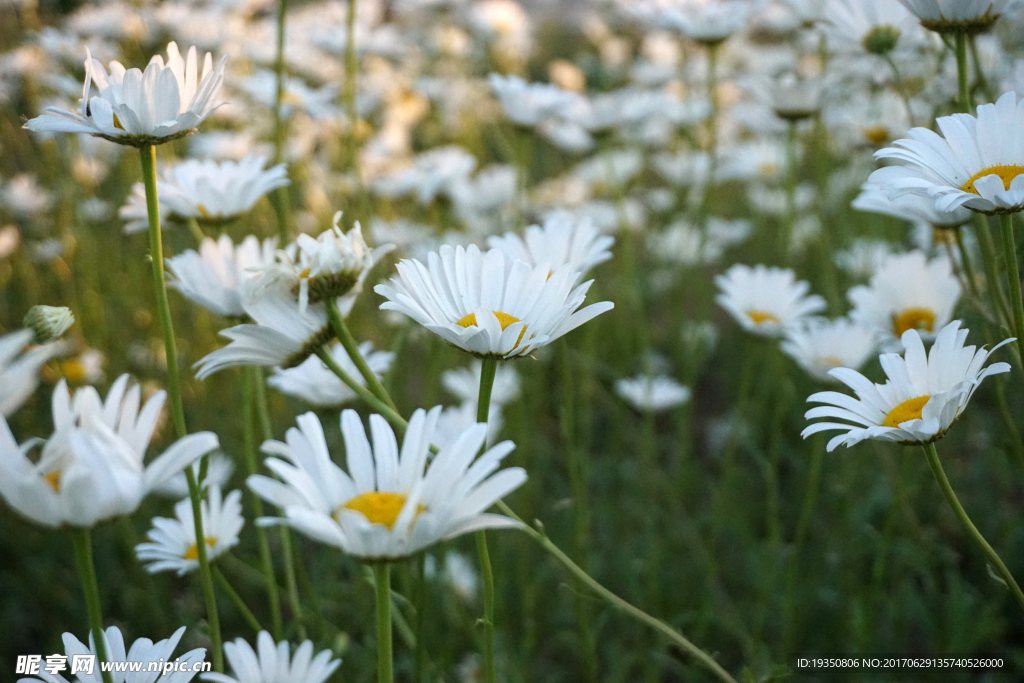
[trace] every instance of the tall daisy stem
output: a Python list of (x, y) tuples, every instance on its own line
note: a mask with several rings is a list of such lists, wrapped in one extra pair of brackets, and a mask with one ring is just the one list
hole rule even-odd
[(390, 563), (383, 562), (373, 566), (376, 588), (377, 633), (378, 649), (378, 683), (393, 683), (393, 658), (390, 577)]
[(964, 33), (960, 32), (955, 34), (955, 49), (957, 66), (958, 80), (959, 104), (962, 112), (969, 113), (973, 107), (972, 97), (970, 92), (968, 62), (967, 57), (967, 38)]
[(780, 262), (785, 265), (789, 263), (794, 230), (797, 215), (796, 200), (799, 167), (798, 160), (798, 132), (796, 119), (788, 122), (786, 153), (787, 163), (785, 193), (786, 202), (785, 207), (785, 223), (782, 227), (782, 233), (779, 240)]
[(349, 357), (356, 366), (371, 392), (380, 400), (389, 405), (392, 409), (396, 409), (394, 403), (381, 382), (369, 366), (359, 349), (358, 344), (348, 327), (337, 305), (336, 300), (329, 298), (325, 303), (329, 319), (333, 330)]
[(220, 570), (214, 567), (212, 571), (217, 584), (233, 604), (246, 622), (257, 634), (264, 630), (257, 619)]
[(1001, 214), (1000, 222), (1008, 280), (1014, 331), (1017, 338), (1016, 342), (1019, 350), (1022, 362), (1024, 362), (1024, 303), (1022, 299), (1021, 284), (1016, 254), (1016, 245), (1013, 224), (1013, 214)]
[[(276, 90), (273, 114), (273, 135), (274, 163), (278, 165), (282, 161), (285, 139), (284, 122), (282, 112), (282, 107), (285, 94), (285, 59), (284, 55), (286, 19), (288, 8), (288, 0), (278, 0), (277, 19), (277, 35), (276, 56), (274, 66), (276, 82)], [(289, 241), (290, 235), (288, 226), (289, 202), (288, 188), (283, 187), (277, 189), (272, 204), (275, 210), (278, 226), (278, 236), (282, 247)]]
[(317, 351), (317, 355), (333, 373), (361, 399), (388, 420), (400, 433), (404, 433), (407, 423), (397, 411), (382, 401), (363, 385), (358, 382), (342, 368), (334, 358), (328, 347), (324, 346)]
[(948, 480), (940, 462), (934, 443), (926, 443), (923, 448), (934, 476), (949, 504), (958, 519), (973, 539), (982, 549), (990, 562), (999, 574), (1022, 608), (1024, 608), (1024, 594), (1014, 578), (1000, 557), (984, 538), (975, 526), (960, 503)]
[[(175, 429), (179, 438), (188, 435), (181, 396), (175, 337), (168, 299), (164, 267), (163, 249), (156, 179), (156, 151), (153, 145), (140, 148), (140, 156), (144, 186), (146, 194), (149, 225), (150, 251), (157, 311), (163, 335), (168, 377), (167, 388)], [(201, 492), (192, 468), (186, 467), (185, 472), (193, 514), (201, 582), (205, 598), (212, 649), (213, 666), (216, 672), (223, 672), (223, 657), (218, 613), (208, 558), (201, 512)]]
[[(485, 530), (475, 532), (484, 590), (484, 663), (486, 683), (496, 683), (496, 673), (494, 637), (494, 580)], [(481, 361), (481, 374), (477, 410), (477, 423), (488, 424), (490, 402), (497, 369), (497, 359), (486, 358)]]
[[(109, 662), (103, 631), (103, 625), (99, 592), (92, 551), (91, 533), (89, 528), (80, 528), (71, 531), (76, 563), (82, 586), (86, 604), (91, 631), (95, 642), (96, 654), (101, 662)], [(104, 683), (112, 683), (111, 672), (100, 669)]]
[(358, 146), (357, 142), (358, 128), (357, 91), (358, 63), (355, 41), (355, 25), (357, 10), (357, 0), (348, 0), (346, 27), (345, 62), (345, 77), (342, 98), (349, 121), (349, 133), (347, 141), (347, 150), (349, 169), (358, 170), (357, 155)]

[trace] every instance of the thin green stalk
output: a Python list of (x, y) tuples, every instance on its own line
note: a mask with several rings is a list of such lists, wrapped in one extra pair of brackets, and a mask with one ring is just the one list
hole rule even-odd
[(427, 603), (427, 585), (425, 568), (426, 558), (426, 552), (422, 552), (414, 559), (415, 571), (415, 637), (414, 660), (414, 672), (413, 679), (414, 683), (421, 683), (425, 680), (426, 658), (425, 630)]
[(782, 627), (782, 654), (788, 658), (791, 649), (795, 624), (794, 619), (795, 597), (799, 579), (799, 572), (804, 542), (812, 521), (818, 492), (822, 462), (825, 449), (821, 439), (817, 437), (811, 441), (810, 460), (801, 507), (794, 535), (783, 610)]
[(975, 233), (981, 252), (987, 288), (998, 320), (1009, 329), (1011, 317), (1008, 304), (1000, 284), (994, 244), (987, 221), (983, 215), (977, 214), (975, 218)]
[(950, 506), (961, 523), (975, 542), (981, 547), (990, 562), (1001, 577), (1021, 607), (1024, 608), (1024, 595), (1016, 581), (1000, 557), (984, 538), (968, 516), (955, 494), (941, 465), (934, 442), (925, 444), (923, 448), (934, 476)]
[[(274, 152), (273, 161), (275, 165), (282, 162), (285, 139), (284, 124), (282, 113), (282, 107), (285, 91), (285, 57), (284, 53), (286, 20), (288, 5), (288, 0), (278, 0), (277, 21), (277, 41), (274, 68), (276, 84), (275, 102), (273, 112), (273, 138)], [(276, 214), (278, 226), (278, 237), (282, 247), (290, 241), (290, 234), (288, 226), (289, 198), (287, 187), (283, 187), (276, 190), (274, 200), (272, 204)]]
[(960, 110), (965, 113), (969, 113), (973, 108), (973, 103), (969, 83), (969, 75), (967, 59), (967, 39), (964, 33), (955, 33), (955, 50), (957, 66), (959, 99)]
[(333, 373), (360, 398), (386, 419), (403, 434), (407, 423), (397, 411), (384, 403), (365, 387), (349, 375), (335, 360), (328, 347), (324, 346), (317, 351), (317, 355)]
[(358, 61), (355, 42), (355, 25), (357, 10), (357, 0), (348, 0), (346, 27), (345, 68), (345, 77), (342, 96), (342, 100), (349, 120), (349, 133), (347, 141), (347, 151), (349, 168), (357, 169), (357, 145), (358, 126), (357, 93)]
[[(476, 540), (484, 589), (484, 663), (486, 683), (496, 683), (496, 674), (494, 636), (494, 579), (485, 530), (476, 531)], [(488, 421), (490, 403), (497, 366), (497, 359), (486, 358), (481, 361), (481, 374), (477, 410), (477, 422), (486, 425)]]
[[(92, 551), (91, 532), (89, 528), (78, 528), (71, 531), (76, 563), (82, 586), (87, 609), (90, 626), (95, 643), (96, 653), (101, 663), (110, 661), (106, 649), (106, 643), (104, 638), (100, 598)], [(103, 683), (112, 683), (111, 672), (101, 670)]]
[[(262, 382), (262, 373), (259, 368), (246, 368), (243, 375), (244, 389), (243, 411), (244, 431), (244, 455), (247, 477), (258, 473), (257, 454), (255, 383)], [(271, 615), (272, 632), (276, 641), (283, 639), (283, 627), (277, 581), (270, 549), (265, 528), (256, 525), (255, 529), (259, 553)], [(262, 500), (250, 489), (246, 486), (246, 494), (255, 518), (263, 517)]]
[(332, 329), (348, 355), (355, 365), (366, 382), (366, 385), (375, 396), (393, 409), (397, 410), (388, 393), (359, 350), (358, 344), (347, 325), (337, 306), (336, 300), (329, 298), (325, 303), (326, 308)]
[[(181, 396), (176, 344), (167, 293), (156, 179), (156, 149), (151, 145), (139, 149), (148, 211), (151, 261), (157, 310), (163, 335), (168, 375), (167, 389), (170, 401), (172, 415), (178, 437), (184, 437), (187, 432)], [(213, 666), (215, 671), (223, 673), (223, 656), (219, 620), (208, 559), (201, 512), (200, 491), (192, 467), (184, 469), (188, 485), (194, 520), (200, 576), (205, 600), (212, 647)]]
[(376, 588), (377, 637), (378, 645), (378, 683), (393, 683), (393, 662), (390, 575), (390, 563), (383, 562), (373, 566)]
[(779, 242), (779, 255), (781, 264), (788, 264), (790, 260), (794, 228), (797, 216), (796, 203), (796, 193), (798, 181), (798, 163), (797, 156), (798, 140), (797, 121), (791, 119), (788, 124), (786, 154), (787, 161), (785, 194), (786, 200), (784, 225), (782, 227)]
[[(280, 531), (285, 574), (285, 583), (294, 620), (297, 622), (300, 639), (305, 639), (306, 635), (304, 615), (296, 580), (295, 561), (291, 531), (287, 526), (280, 526)], [(256, 414), (264, 441), (273, 439), (273, 431), (267, 401), (265, 381), (262, 368), (253, 368), (254, 381), (253, 386)]]
[(1016, 245), (1013, 224), (1013, 214), (1001, 214), (1000, 223), (1004, 252), (1004, 256), (1009, 288), (1013, 326), (1022, 362), (1024, 362), (1024, 303), (1022, 299), (1021, 284), (1016, 254)]
[(196, 241), (197, 245), (201, 245), (206, 236), (198, 222), (194, 217), (188, 217), (187, 223), (190, 231)]
[(962, 233), (963, 227), (959, 226), (951, 229), (955, 239), (961, 262), (968, 285), (969, 290), (975, 299), (980, 300), (980, 292), (979, 294), (975, 271), (968, 252), (965, 245)]
[(215, 581), (222, 591), (230, 600), (250, 627), (257, 633), (264, 630), (254, 615), (217, 567), (213, 567), (212, 570)]

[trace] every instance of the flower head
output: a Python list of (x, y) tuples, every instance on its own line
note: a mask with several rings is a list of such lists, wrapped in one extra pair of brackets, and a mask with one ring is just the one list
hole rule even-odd
[(222, 235), (216, 240), (205, 238), (200, 245), (198, 252), (189, 249), (177, 256), (167, 259), (166, 264), (171, 276), (167, 285), (176, 289), (189, 300), (218, 315), (226, 317), (240, 317), (246, 314), (242, 301), (242, 290), (245, 283), (258, 275), (259, 270), (273, 263), (276, 245), (276, 237), (260, 242), (254, 235), (247, 236), (237, 247), (227, 235)]
[(786, 330), (784, 339), (780, 348), (814, 378), (823, 381), (838, 381), (828, 373), (834, 368), (843, 367), (857, 370), (876, 352), (877, 338), (873, 329), (845, 318), (830, 320), (811, 318), (798, 325)]
[(65, 342), (57, 341), (25, 350), (33, 340), (35, 335), (31, 329), (22, 329), (0, 337), (0, 415), (5, 417), (9, 416), (22, 406), (38, 386), (38, 375), (40, 368), (53, 358), (64, 354), (69, 350)]
[(24, 318), (25, 327), (31, 330), (34, 334), (34, 340), (38, 345), (58, 339), (75, 323), (75, 316), (68, 307), (55, 307), (38, 305), (31, 308)]
[(876, 384), (850, 368), (837, 368), (830, 371), (831, 375), (854, 390), (857, 398), (831, 391), (816, 393), (808, 398), (808, 402), (825, 404), (807, 411), (806, 419), (827, 418), (837, 421), (814, 422), (802, 432), (803, 438), (822, 431), (839, 430), (845, 432), (829, 440), (827, 448), (830, 452), (841, 444), (852, 446), (865, 439), (875, 439), (912, 444), (928, 443), (941, 437), (966, 407), (975, 390), (985, 378), (991, 375), (1010, 372), (1009, 364), (1002, 362), (983, 367), (991, 353), (1013, 339), (1004, 340), (990, 351), (964, 345), (969, 330), (959, 330), (960, 321), (953, 321), (940, 331), (930, 351), (926, 354), (920, 335), (913, 329), (906, 330), (901, 339), (906, 356), (893, 353), (882, 354), (879, 359), (887, 378), (886, 384)]
[(572, 270), (584, 274), (593, 267), (612, 258), (610, 249), (614, 242), (614, 237), (600, 234), (590, 217), (575, 217), (567, 211), (555, 211), (545, 219), (543, 226), (533, 225), (525, 228), (523, 238), (513, 233), (488, 238), (488, 246), (500, 250), (513, 259), (523, 260), (533, 266), (546, 262), (553, 271), (564, 265), (569, 265)]
[(565, 90), (553, 84), (529, 83), (514, 75), (503, 76), (492, 72), (489, 77), (489, 85), (498, 99), (507, 117), (515, 123), (525, 126), (535, 126), (547, 120), (560, 117), (582, 99), (578, 94)]
[(298, 427), (288, 430), (285, 442), (265, 441), (262, 451), (274, 456), (264, 463), (281, 481), (257, 474), (248, 478), (249, 487), (263, 499), (283, 509), (286, 523), (305, 535), (366, 560), (392, 560), (406, 557), (438, 542), (480, 529), (516, 527), (517, 523), (506, 517), (486, 512), (494, 503), (526, 482), (526, 472), (520, 468), (508, 468), (495, 473), (501, 461), (515, 448), (511, 442), (502, 442), (476, 457), (484, 443), (487, 426), (479, 423), (462, 432), (452, 443), (443, 444), (428, 466), (427, 461), (441, 407), (429, 411), (417, 410), (410, 419), (400, 451), (392, 428), (380, 415), (371, 415), (372, 448), (356, 411), (344, 410), (340, 421), (346, 449), (347, 472), (332, 462), (319, 419), (312, 412), (298, 417)]
[[(175, 506), (175, 519), (156, 517), (152, 520), (153, 527), (146, 533), (151, 542), (138, 544), (135, 549), (139, 560), (145, 562), (147, 571), (155, 573), (174, 569), (179, 576), (194, 570), (199, 566), (197, 545), (191, 499), (185, 498)], [(202, 525), (207, 546), (207, 558), (211, 561), (237, 544), (239, 534), (244, 524), (242, 512), (240, 491), (232, 491), (223, 499), (219, 485), (209, 487), (209, 499), (201, 502)]]
[(705, 1), (686, 0), (663, 10), (661, 17), (662, 22), (666, 27), (679, 31), (689, 38), (704, 44), (715, 45), (725, 40), (733, 34), (744, 28), (756, 4), (748, 0), (733, 0), (726, 2), (717, 0)]
[(175, 166), (164, 174), (164, 179), (158, 182), (158, 191), (161, 204), (165, 204), (171, 216), (197, 219), (200, 223), (213, 224), (225, 223), (249, 212), (260, 198), (274, 190), (290, 184), (285, 164), (280, 164), (265, 170), (266, 157), (249, 155), (239, 161), (187, 160)]
[(670, 377), (663, 375), (655, 376), (639, 375), (634, 378), (617, 380), (615, 384), (615, 392), (637, 410), (643, 412), (662, 412), (686, 403), (690, 398), (691, 390)]
[(776, 337), (781, 335), (784, 329), (797, 323), (807, 316), (817, 313), (825, 309), (825, 301), (820, 296), (808, 293), (810, 286), (806, 281), (796, 281), (794, 271), (758, 265), (753, 268), (737, 263), (724, 274), (716, 277), (715, 282), (721, 292), (716, 297), (716, 302), (728, 311), (745, 330), (759, 335)]
[(904, 194), (891, 198), (886, 188), (891, 181), (906, 174), (902, 167), (897, 166), (878, 169), (872, 173), (868, 180), (861, 188), (861, 192), (851, 205), (856, 210), (882, 214), (914, 222), (926, 222), (936, 227), (947, 228), (958, 227), (968, 222), (972, 215), (971, 211), (963, 207), (956, 208), (951, 211), (939, 211), (930, 197), (917, 194)]
[(332, 659), (332, 651), (326, 649), (313, 656), (314, 648), (312, 641), (306, 640), (296, 648), (293, 657), (289, 654), (290, 646), (286, 640), (275, 644), (269, 632), (261, 631), (257, 636), (255, 649), (241, 638), (224, 644), (224, 654), (232, 670), (232, 677), (219, 673), (204, 673), (199, 678), (212, 683), (324, 683), (341, 664), (341, 659)]
[(1018, 0), (899, 0), (903, 5), (921, 20), (921, 24), (926, 28), (941, 33), (962, 33), (973, 34), (983, 32), (992, 27), (1009, 5), (1015, 4)]
[[(48, 107), (43, 114), (25, 124), (27, 129), (37, 132), (62, 132), (91, 134), (122, 144), (138, 147), (163, 143), (188, 135), (219, 106), (218, 98), (223, 81), (224, 57), (214, 70), (210, 53), (205, 56), (202, 74), (198, 73), (197, 51), (193, 46), (183, 59), (175, 42), (168, 44), (166, 64), (160, 54), (153, 57), (144, 72), (136, 68), (128, 69), (116, 61), (110, 63), (110, 74), (87, 52), (85, 64), (86, 76), (80, 110), (72, 113), (56, 107)], [(90, 94), (94, 82), (99, 92), (96, 96)]]
[(513, 260), (495, 248), (483, 254), (475, 245), (454, 247), (446, 246), (429, 254), (426, 265), (417, 260), (403, 260), (398, 265), (398, 276), (374, 289), (388, 300), (380, 308), (403, 313), (455, 346), (480, 357), (507, 359), (526, 355), (613, 307), (611, 302), (596, 303), (580, 310), (591, 281), (576, 286), (580, 276), (570, 265), (563, 265), (553, 272), (546, 262), (533, 267), (525, 261)]
[(907, 193), (930, 197), (938, 211), (949, 212), (961, 207), (985, 214), (1015, 213), (1024, 209), (1024, 105), (1018, 102), (1016, 94), (1011, 92), (1001, 96), (996, 103), (979, 105), (976, 117), (966, 113), (937, 118), (936, 123), (942, 135), (925, 128), (912, 128), (907, 139), (897, 140), (892, 146), (876, 152), (876, 158), (894, 159), (900, 164), (885, 176), (883, 188), (892, 200)]

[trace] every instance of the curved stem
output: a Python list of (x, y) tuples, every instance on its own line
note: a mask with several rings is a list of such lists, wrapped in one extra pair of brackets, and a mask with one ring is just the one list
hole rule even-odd
[(1002, 214), (1000, 218), (1000, 222), (1010, 297), (1014, 333), (1017, 338), (1016, 342), (1019, 350), (1022, 362), (1024, 362), (1024, 303), (1022, 299), (1021, 284), (1016, 254), (1016, 244), (1013, 225), (1013, 214)]
[(377, 563), (373, 568), (376, 587), (377, 638), (378, 644), (378, 683), (393, 683), (393, 664), (390, 577), (390, 563)]
[(333, 330), (338, 339), (366, 382), (366, 385), (375, 396), (393, 409), (397, 410), (390, 396), (359, 350), (358, 345), (339, 310), (335, 299), (329, 298), (325, 303), (326, 310)]
[(212, 572), (217, 584), (234, 605), (248, 625), (257, 633), (264, 630), (254, 615), (221, 572), (216, 567), (212, 567)]
[[(156, 156), (155, 147), (151, 145), (139, 149), (148, 211), (150, 251), (157, 311), (161, 326), (164, 342), (168, 377), (167, 388), (172, 415), (178, 438), (184, 437), (187, 432), (181, 396), (176, 345), (166, 286), (160, 218), (156, 179)], [(184, 471), (188, 485), (193, 515), (200, 575), (206, 606), (211, 640), (214, 671), (223, 672), (223, 656), (218, 614), (208, 559), (201, 510), (201, 492), (192, 468), (187, 466)]]
[[(71, 531), (76, 563), (82, 586), (90, 624), (90, 628), (95, 644), (96, 653), (101, 663), (110, 661), (106, 649), (106, 643), (104, 639), (101, 608), (98, 586), (92, 552), (91, 533), (89, 528), (79, 528)], [(100, 668), (104, 683), (112, 683), (111, 673)]]
[(360, 384), (339, 365), (325, 345), (317, 351), (317, 355), (331, 371), (362, 400), (383, 416), (399, 431), (399, 435), (404, 434), (407, 423), (398, 412), (380, 400), (364, 386)]
[(982, 549), (1021, 607), (1024, 608), (1024, 594), (1000, 557), (984, 538), (969, 517), (957, 498), (947, 478), (939, 460), (934, 442), (923, 445), (925, 453), (934, 476), (949, 504), (956, 516), (972, 538)]
[[(484, 590), (484, 657), (485, 679), (486, 683), (496, 683), (494, 635), (494, 579), (485, 530), (475, 532)], [(481, 374), (477, 410), (477, 423), (488, 424), (490, 402), (497, 368), (497, 360), (490, 358), (481, 360)]]

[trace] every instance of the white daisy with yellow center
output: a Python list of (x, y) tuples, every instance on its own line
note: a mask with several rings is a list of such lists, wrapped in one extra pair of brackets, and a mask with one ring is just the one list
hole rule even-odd
[(853, 306), (850, 317), (877, 332), (883, 341), (895, 342), (909, 329), (917, 330), (925, 340), (933, 339), (939, 329), (943, 328), (950, 320), (961, 293), (961, 285), (952, 272), (948, 258), (940, 257), (929, 261), (922, 250), (888, 256), (866, 286), (855, 286), (846, 293)]
[(242, 317), (246, 315), (242, 300), (243, 284), (257, 275), (257, 271), (273, 262), (276, 246), (276, 237), (261, 242), (252, 234), (246, 237), (236, 246), (228, 235), (222, 235), (216, 240), (206, 237), (199, 246), (199, 251), (189, 250), (165, 261), (169, 272), (168, 286), (176, 289), (189, 300), (218, 315), (225, 317)]
[(797, 281), (792, 270), (758, 265), (754, 267), (736, 264), (724, 274), (716, 277), (715, 282), (720, 291), (715, 301), (728, 311), (744, 329), (755, 334), (774, 337), (780, 336), (787, 327), (797, 324), (802, 320), (825, 309), (826, 303), (820, 296), (808, 293), (810, 286), (806, 281)]
[[(175, 505), (175, 519), (156, 517), (152, 519), (152, 527), (147, 533), (150, 542), (137, 545), (135, 549), (138, 559), (146, 564), (146, 569), (151, 573), (166, 571), (176, 571), (179, 576), (199, 568), (198, 552), (191, 499), (185, 498)], [(240, 491), (232, 491), (226, 497), (222, 497), (220, 485), (211, 485), (208, 500), (201, 501), (201, 513), (207, 549), (207, 558), (212, 561), (237, 544), (239, 534), (244, 524)]]
[(786, 330), (785, 337), (780, 345), (781, 349), (814, 378), (823, 381), (838, 381), (828, 373), (833, 369), (839, 367), (858, 369), (876, 352), (877, 339), (873, 330), (854, 321), (844, 318), (833, 320), (812, 318), (799, 325)]
[(160, 201), (175, 216), (194, 218), (205, 224), (221, 224), (236, 219), (249, 212), (264, 195), (290, 183), (285, 164), (279, 164), (266, 170), (266, 157), (249, 155), (238, 161), (186, 160), (165, 172), (162, 180), (157, 183)]
[(577, 285), (580, 275), (568, 263), (552, 271), (547, 263), (535, 265), (510, 258), (497, 248), (483, 253), (475, 245), (452, 247), (447, 245), (428, 255), (427, 265), (415, 260), (403, 260), (398, 265), (398, 276), (374, 289), (388, 300), (380, 308), (403, 313), (455, 346), (480, 357), (508, 359), (527, 355), (613, 307), (611, 302), (596, 303), (580, 309), (592, 281)]
[(527, 473), (517, 466), (496, 472), (501, 462), (515, 447), (511, 442), (503, 441), (476, 457), (485, 441), (486, 425), (474, 424), (441, 449), (426, 466), (441, 409), (439, 405), (430, 411), (417, 410), (410, 419), (400, 450), (393, 430), (380, 415), (370, 415), (372, 446), (357, 412), (349, 410), (342, 411), (341, 428), (346, 447), (347, 472), (332, 462), (320, 421), (312, 412), (297, 417), (298, 428), (288, 429), (285, 442), (265, 441), (261, 450), (274, 456), (264, 463), (280, 480), (256, 474), (247, 479), (249, 487), (261, 498), (284, 510), (285, 519), (263, 518), (257, 522), (264, 525), (283, 522), (307, 536), (365, 560), (392, 560), (406, 557), (440, 541), (484, 528), (513, 528), (517, 521), (485, 511), (525, 482)]
[(830, 391), (812, 394), (807, 401), (826, 405), (810, 409), (805, 415), (806, 419), (828, 418), (828, 421), (813, 423), (802, 431), (803, 438), (822, 431), (839, 430), (845, 432), (829, 440), (826, 450), (831, 451), (841, 444), (852, 446), (867, 438), (911, 444), (928, 443), (941, 437), (964, 410), (977, 387), (988, 376), (1010, 372), (1010, 365), (1002, 362), (983, 367), (992, 352), (1013, 339), (1004, 340), (990, 351), (964, 345), (969, 330), (959, 329), (960, 321), (953, 321), (940, 331), (930, 352), (926, 354), (921, 337), (916, 330), (910, 329), (903, 334), (901, 341), (906, 351), (904, 357), (894, 353), (883, 354), (878, 358), (887, 377), (886, 384), (873, 383), (855, 370), (848, 368), (834, 368), (830, 374), (853, 390), (857, 397)]
[(1024, 104), (1018, 103), (1016, 93), (1010, 92), (1002, 95), (995, 104), (983, 104), (977, 108), (977, 117), (965, 113), (938, 118), (936, 122), (942, 136), (926, 128), (913, 128), (907, 137), (874, 154), (877, 159), (894, 159), (899, 165), (884, 180), (883, 188), (892, 199), (906, 194), (916, 194), (931, 198), (937, 211), (948, 212), (960, 207), (989, 215), (1015, 213), (1024, 209)]
[(583, 275), (593, 267), (612, 258), (611, 247), (614, 243), (614, 237), (600, 234), (592, 219), (586, 216), (578, 217), (564, 210), (557, 210), (548, 215), (543, 225), (533, 225), (526, 228), (522, 237), (510, 232), (502, 236), (492, 236), (488, 238), (488, 246), (500, 250), (513, 259), (521, 260), (535, 266), (545, 262), (554, 270), (566, 264)]
[(324, 683), (341, 664), (341, 659), (333, 659), (333, 650), (325, 649), (314, 655), (315, 650), (312, 641), (306, 640), (296, 647), (292, 655), (290, 643), (286, 640), (276, 643), (268, 632), (262, 631), (256, 636), (256, 649), (242, 638), (224, 643), (224, 654), (233, 671), (231, 676), (214, 672), (201, 674), (200, 680), (210, 683)]

